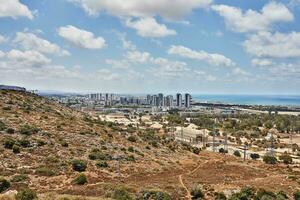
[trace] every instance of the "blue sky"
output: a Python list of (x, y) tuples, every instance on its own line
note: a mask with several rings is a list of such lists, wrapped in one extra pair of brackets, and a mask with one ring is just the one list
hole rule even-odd
[(300, 1), (296, 0), (269, 1), (259, 0), (244, 1), (236, 0), (143, 0), (38, 0), (0, 0), (0, 84), (20, 85), (31, 89), (79, 92), (155, 93), (159, 92), (172, 93), (179, 92), (237, 94), (300, 94)]

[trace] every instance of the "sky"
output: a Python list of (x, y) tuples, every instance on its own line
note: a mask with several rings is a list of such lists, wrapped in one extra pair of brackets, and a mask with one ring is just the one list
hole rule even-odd
[(188, 92), (194, 94), (300, 94), (300, 0), (251, 0), (247, 1), (233, 0), (91, 0), (0, 0), (0, 84), (24, 86), (28, 89), (64, 91), (69, 92), (157, 93), (161, 92), (165, 93)]

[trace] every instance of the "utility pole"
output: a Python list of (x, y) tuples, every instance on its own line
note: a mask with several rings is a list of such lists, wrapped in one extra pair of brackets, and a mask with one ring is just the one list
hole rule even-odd
[(248, 149), (246, 143), (244, 146), (244, 150), (243, 148), (244, 152), (244, 162), (246, 159), (246, 152)]
[(228, 150), (227, 139), (227, 133), (225, 133), (224, 146), (224, 151), (226, 152)]
[(216, 131), (214, 129), (213, 134), (213, 152), (215, 152), (216, 151), (215, 146), (215, 139)]

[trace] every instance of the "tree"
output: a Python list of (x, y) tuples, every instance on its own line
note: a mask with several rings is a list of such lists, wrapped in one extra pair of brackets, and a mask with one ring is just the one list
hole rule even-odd
[(269, 155), (265, 155), (263, 158), (263, 161), (268, 164), (276, 164), (277, 162), (277, 158), (273, 156)]
[(80, 174), (74, 179), (74, 183), (78, 185), (85, 185), (83, 184), (87, 183), (87, 178), (85, 174), (82, 173)]
[(72, 162), (72, 166), (73, 170), (80, 172), (82, 172), (86, 170), (87, 166), (87, 162), (82, 160), (73, 160)]
[(256, 153), (251, 153), (250, 155), (251, 159), (256, 160), (260, 158), (260, 155)]
[(288, 155), (286, 151), (284, 154), (279, 156), (279, 160), (282, 160), (284, 164), (291, 164), (293, 162), (292, 158), (289, 154)]
[(241, 157), (241, 153), (237, 150), (236, 151), (235, 149), (234, 154), (236, 157)]
[(7, 180), (1, 177), (0, 178), (0, 193), (4, 191), (10, 187), (10, 182)]

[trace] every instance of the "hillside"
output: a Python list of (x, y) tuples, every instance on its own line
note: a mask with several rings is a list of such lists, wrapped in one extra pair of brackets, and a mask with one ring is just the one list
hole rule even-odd
[[(275, 192), (282, 190), (290, 195), (299, 189), (299, 166), (289, 168), (282, 164), (271, 166), (258, 161), (249, 161), (245, 162), (232, 156), (201, 151), (198, 156), (197, 150), (187, 145), (181, 145), (168, 138), (164, 132), (147, 129), (138, 129), (104, 122), (92, 118), (86, 114), (72, 110), (39, 96), (27, 93), (8, 91), (0, 91), (0, 175), (10, 182), (10, 187), (2, 192), (18, 190), (26, 186), (30, 188), (38, 194), (39, 199), (72, 199), (76, 196), (85, 196), (78, 199), (107, 199), (112, 198), (117, 199), (119, 193), (123, 193), (143, 199), (151, 199), (158, 195), (165, 196), (166, 200), (170, 194), (170, 199), (189, 199), (191, 190), (197, 186), (203, 190), (207, 199), (215, 199), (215, 192), (230, 193), (245, 186), (250, 186), (256, 189), (262, 188)], [(81, 172), (85, 174), (88, 182), (82, 182), (75, 180)], [(156, 191), (154, 194), (145, 191)]]

